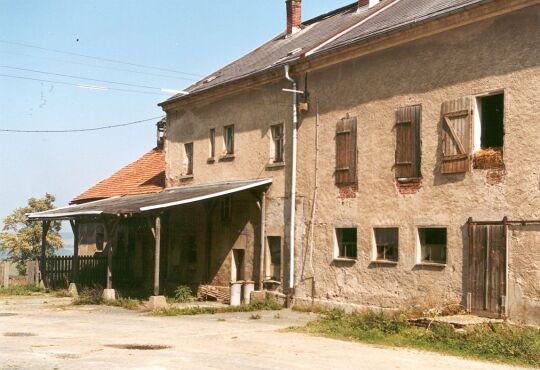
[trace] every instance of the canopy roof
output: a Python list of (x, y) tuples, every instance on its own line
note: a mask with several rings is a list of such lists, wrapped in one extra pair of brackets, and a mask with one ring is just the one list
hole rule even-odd
[(114, 197), (102, 200), (50, 210), (42, 212), (28, 214), (27, 217), (32, 220), (66, 220), (84, 217), (107, 216), (115, 216), (129, 214), (137, 214), (169, 208), (229, 194), (270, 184), (273, 182), (271, 178), (261, 179), (223, 182), (171, 188), (167, 189), (160, 193)]

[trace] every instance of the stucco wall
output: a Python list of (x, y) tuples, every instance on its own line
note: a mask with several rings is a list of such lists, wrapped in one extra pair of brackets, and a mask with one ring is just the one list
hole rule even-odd
[[(540, 219), (539, 177), (540, 173), (540, 128), (537, 122), (537, 108), (540, 102), (540, 53), (536, 45), (540, 35), (540, 7), (533, 8), (468, 26), (311, 73), (309, 79), (311, 111), (303, 117), (299, 135), (299, 194), (309, 199), (314, 187), (313, 164), (315, 160), (315, 101), (319, 103), (320, 127), (319, 190), (315, 224), (315, 245), (313, 259), (316, 278), (316, 295), (321, 298), (390, 307), (413, 303), (440, 304), (447, 302), (462, 302), (467, 231), (465, 224), (469, 217), (479, 220), (524, 219)], [(492, 185), (488, 183), (488, 170), (473, 170), (467, 174), (444, 175), (440, 173), (441, 151), (441, 104), (445, 101), (499, 90), (505, 92), (505, 117), (504, 158), (506, 170), (500, 182)], [(422, 104), (422, 181), (420, 189), (412, 194), (401, 194), (396, 187), (393, 165), (396, 146), (395, 111), (398, 107)], [(348, 114), (358, 117), (358, 190), (353, 198), (343, 198), (334, 183), (335, 157), (335, 125)], [(444, 226), (448, 228), (448, 254), (446, 266), (435, 267), (420, 265), (417, 260), (416, 229), (420, 226)], [(372, 263), (373, 227), (399, 226), (399, 261), (397, 265), (380, 265)], [(333, 259), (333, 229), (340, 226), (358, 226), (358, 259), (353, 262), (340, 262)], [(297, 292), (301, 296), (311, 295), (311, 282), (301, 284)], [(530, 269), (516, 259), (515, 270)], [(516, 234), (513, 244), (527, 242)], [(538, 256), (530, 255), (539, 264)], [(538, 248), (533, 242), (528, 248)]]

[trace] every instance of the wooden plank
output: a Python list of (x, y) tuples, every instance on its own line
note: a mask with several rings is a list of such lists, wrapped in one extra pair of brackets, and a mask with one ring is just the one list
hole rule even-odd
[(441, 109), (442, 115), (442, 158), (441, 173), (460, 173), (469, 171), (470, 165), (470, 160), (469, 156), (472, 144), (472, 128), (471, 99), (467, 97), (444, 102)]

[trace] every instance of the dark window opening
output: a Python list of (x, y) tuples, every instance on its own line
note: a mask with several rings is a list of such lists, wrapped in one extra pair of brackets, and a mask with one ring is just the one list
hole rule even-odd
[(336, 235), (338, 247), (338, 258), (345, 258), (356, 259), (357, 255), (357, 228), (336, 228)]
[(377, 228), (373, 231), (375, 232), (375, 236), (377, 252), (377, 260), (382, 261), (398, 261), (398, 250), (399, 228)]
[(233, 255), (235, 271), (236, 273), (234, 277), (236, 281), (240, 281), (244, 280), (244, 261), (245, 251), (241, 249), (234, 249), (233, 251)]
[(224, 129), (224, 139), (225, 149), (226, 155), (230, 155), (234, 154), (234, 126), (232, 125), (230, 126), (225, 126)]
[(273, 142), (274, 146), (273, 161), (276, 162), (283, 162), (283, 151), (284, 143), (283, 126), (284, 125), (280, 124), (279, 125), (275, 125), (271, 127)]
[(504, 117), (504, 94), (497, 94), (478, 98), (480, 118), (481, 122), (481, 149), (490, 148), (499, 148), (503, 147), (504, 127), (503, 123)]
[(95, 237), (95, 242), (97, 251), (103, 251), (104, 249), (104, 245), (105, 235), (104, 228), (102, 225), (98, 225), (96, 228)]
[(446, 264), (447, 248), (447, 228), (419, 228), (418, 232), (421, 250), (421, 262)]
[(193, 143), (188, 143), (186, 144), (185, 145), (185, 175), (193, 175)]
[(267, 239), (270, 258), (270, 267), (269, 265), (270, 270), (267, 274), (268, 277), (273, 280), (280, 281), (281, 271), (281, 237), (277, 236), (268, 236)]
[(209, 134), (210, 150), (209, 157), (213, 159), (215, 156), (215, 129), (213, 128), (211, 128)]

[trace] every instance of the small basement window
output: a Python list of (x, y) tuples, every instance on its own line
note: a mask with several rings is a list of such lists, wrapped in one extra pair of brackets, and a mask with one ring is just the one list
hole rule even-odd
[(420, 247), (420, 263), (427, 263), (446, 264), (447, 250), (447, 228), (418, 228), (418, 235)]
[(398, 250), (399, 228), (375, 228), (374, 231), (376, 247), (376, 261), (390, 261), (394, 262), (398, 261)]
[(357, 259), (357, 228), (336, 228), (335, 231), (337, 251), (337, 257), (347, 259)]

